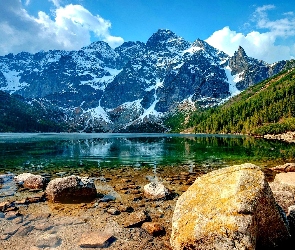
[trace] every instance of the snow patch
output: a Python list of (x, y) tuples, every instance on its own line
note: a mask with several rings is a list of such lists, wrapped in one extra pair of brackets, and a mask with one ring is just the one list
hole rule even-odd
[(231, 97), (239, 94), (241, 91), (238, 90), (236, 86), (236, 83), (240, 81), (241, 80), (242, 80), (241, 76), (243, 72), (237, 75), (233, 76), (231, 73), (231, 68), (228, 66), (227, 65), (224, 69), (228, 80), (229, 86), (229, 91), (231, 95)]
[(152, 116), (157, 117), (159, 117), (162, 113), (159, 112), (155, 110), (155, 107), (159, 100), (158, 99), (156, 93), (154, 95), (155, 100), (154, 101), (149, 108), (145, 109), (142, 115), (137, 119), (142, 120), (146, 117)]
[(108, 123), (112, 123), (112, 121), (110, 120), (108, 115), (104, 109), (100, 106), (98, 106), (98, 107), (86, 110), (85, 112), (88, 113), (90, 113), (93, 118), (100, 118), (104, 120), (104, 121)]
[(28, 84), (24, 82), (25, 83), (21, 83), (19, 82), (21, 77), (20, 74), (22, 71), (19, 72), (17, 71), (12, 70), (12, 71), (5, 72), (5, 71), (2, 72), (4, 76), (5, 77), (7, 82), (7, 86), (6, 87), (2, 87), (1, 90), (5, 91), (9, 91), (11, 95), (12, 92), (13, 93), (18, 90), (23, 88), (24, 87), (28, 86)]
[(197, 53), (195, 52), (199, 51), (203, 49), (200, 47), (193, 46), (183, 51), (183, 54), (187, 53), (192, 54)]
[(83, 74), (80, 73), (79, 75), (85, 75), (90, 74), (93, 79), (85, 81), (81, 81), (80, 85), (88, 85), (95, 89), (96, 90), (104, 90), (106, 86), (106, 84), (114, 80), (114, 79), (122, 70), (113, 69), (111, 68), (105, 67), (104, 70), (110, 73), (110, 75), (106, 75), (102, 77), (96, 77), (98, 76), (88, 71), (83, 72)]
[(156, 78), (156, 84), (148, 87), (149, 88), (147, 88), (144, 90), (148, 92), (152, 90), (157, 90), (158, 88), (162, 88), (163, 86), (163, 82), (158, 78)]

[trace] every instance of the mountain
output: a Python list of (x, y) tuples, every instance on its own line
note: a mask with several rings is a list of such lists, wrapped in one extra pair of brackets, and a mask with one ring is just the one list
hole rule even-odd
[(63, 123), (63, 113), (58, 110), (53, 109), (49, 110), (44, 109), (39, 105), (33, 105), (25, 102), (24, 98), (13, 94), (11, 95), (0, 90), (0, 132), (37, 132), (41, 131), (44, 132), (58, 132), (65, 131), (67, 125)]
[[(236, 133), (260, 135), (284, 133), (288, 131), (295, 131), (295, 59), (285, 66), (290, 68), (283, 71), (277, 75), (249, 88), (237, 96), (220, 106), (203, 111), (199, 110), (191, 113), (186, 125), (187, 128), (192, 127), (195, 132), (200, 133)], [(184, 117), (178, 117), (178, 121), (176, 120), (179, 124), (184, 122)]]
[(53, 110), (62, 113), (62, 122), (67, 124), (67, 131), (102, 132), (162, 132), (168, 130), (162, 120), (171, 112), (180, 108), (185, 109), (194, 109), (196, 105), (203, 107), (215, 105), (239, 93), (250, 86), (254, 85), (261, 81), (278, 73), (284, 68), (287, 62), (283, 61), (271, 65), (247, 56), (244, 50), (240, 47), (232, 57), (214, 48), (204, 41), (198, 39), (193, 43), (186, 41), (171, 31), (161, 29), (152, 35), (146, 43), (138, 42), (126, 42), (113, 50), (106, 42), (98, 41), (76, 51), (51, 50), (47, 52), (41, 51), (35, 54), (24, 52), (15, 55), (11, 54), (0, 57), (0, 90), (23, 97), (25, 102), (41, 107), (49, 113)]

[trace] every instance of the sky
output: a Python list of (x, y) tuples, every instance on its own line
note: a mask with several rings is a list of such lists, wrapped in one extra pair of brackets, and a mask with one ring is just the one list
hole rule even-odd
[(245, 0), (241, 1), (233, 0), (110, 0), (0, 0), (0, 55), (25, 51), (33, 53), (43, 50), (47, 51), (55, 49), (72, 50), (77, 50), (95, 41), (104, 41), (114, 48), (126, 41), (139, 41), (146, 42), (150, 36), (159, 29), (169, 29), (186, 40), (192, 42), (199, 38), (206, 41), (211, 45), (232, 56), (239, 46), (243, 47), (249, 56), (271, 63), (281, 60), (295, 59), (295, 0)]

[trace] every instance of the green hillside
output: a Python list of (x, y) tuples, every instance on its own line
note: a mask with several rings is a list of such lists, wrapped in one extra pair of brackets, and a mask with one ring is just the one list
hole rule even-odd
[(167, 125), (175, 124), (170, 128), (174, 131), (184, 130), (191, 127), (195, 133), (235, 133), (261, 135), (268, 134), (276, 134), (288, 131), (295, 131), (295, 68), (283, 71), (279, 74), (256, 85), (251, 87), (237, 96), (231, 99), (223, 105), (217, 107), (204, 110), (199, 109), (188, 116), (186, 123), (183, 115), (174, 115), (167, 120)]
[(0, 132), (59, 132), (64, 129), (64, 125), (58, 121), (60, 113), (54, 112), (49, 113), (47, 112), (39, 106), (34, 106), (30, 105), (23, 100), (22, 97), (15, 95), (10, 95), (0, 90)]

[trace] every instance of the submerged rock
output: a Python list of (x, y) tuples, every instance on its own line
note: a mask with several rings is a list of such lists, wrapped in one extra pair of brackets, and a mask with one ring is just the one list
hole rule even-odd
[(144, 222), (141, 227), (143, 229), (149, 233), (150, 234), (154, 236), (158, 236), (166, 234), (165, 233), (165, 229), (160, 223), (152, 222)]
[(97, 232), (90, 232), (86, 233), (83, 233), (81, 237), (79, 242), (79, 246), (82, 248), (107, 248), (112, 242), (115, 239), (113, 235), (109, 233)]
[(148, 214), (144, 211), (137, 211), (139, 212), (134, 212), (130, 214), (127, 216), (123, 226), (127, 228), (139, 227), (145, 222), (150, 221), (150, 218)]
[(77, 176), (72, 175), (72, 176), (61, 178), (57, 178), (49, 182), (45, 192), (48, 199), (52, 202), (70, 203), (74, 202), (85, 202), (93, 200), (97, 196), (97, 192), (93, 181), (88, 178), (84, 178)]
[(176, 205), (172, 220), (172, 232), (170, 241), (173, 249), (264, 249), (271, 249), (280, 246), (289, 240), (290, 236), (285, 215), (276, 203), (270, 188), (262, 171), (257, 166), (250, 164), (245, 164), (238, 166), (234, 166), (214, 171), (206, 175), (199, 177), (189, 189), (183, 194), (179, 198)]
[(22, 174), (15, 176), (14, 179), (16, 182), (17, 183), (22, 185), (27, 178), (31, 176), (33, 176), (33, 174), (29, 173), (22, 173)]

